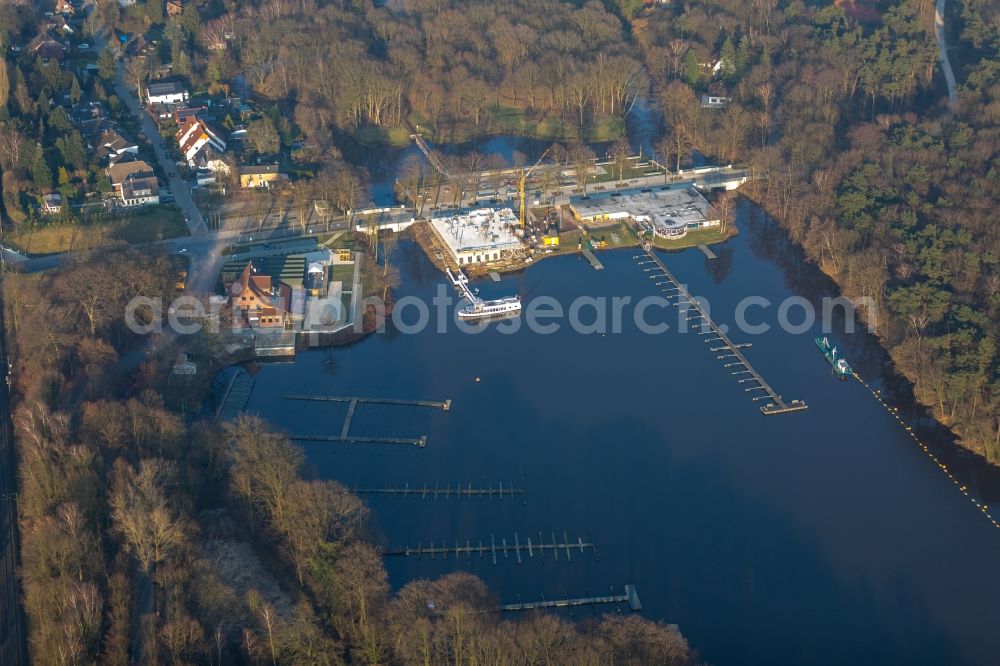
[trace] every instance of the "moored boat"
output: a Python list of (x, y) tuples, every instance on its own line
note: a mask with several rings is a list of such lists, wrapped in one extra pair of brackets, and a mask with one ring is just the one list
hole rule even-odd
[(818, 347), (823, 353), (825, 357), (830, 364), (834, 372), (840, 379), (844, 379), (854, 374), (853, 370), (846, 360), (839, 356), (839, 352), (837, 348), (831, 344), (828, 338), (824, 336), (815, 338), (815, 342)]

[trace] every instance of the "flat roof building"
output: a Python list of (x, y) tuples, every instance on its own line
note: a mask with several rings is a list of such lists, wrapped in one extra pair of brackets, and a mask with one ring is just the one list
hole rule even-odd
[(520, 221), (510, 208), (497, 209), (489, 208), (482, 208), (463, 213), (432, 219), (430, 225), (458, 265), (465, 265), (495, 262), (509, 259), (524, 248), (523, 241), (515, 234)]
[(701, 193), (693, 187), (677, 188), (665, 187), (627, 190), (597, 195), (571, 197), (570, 210), (579, 222), (599, 225), (621, 220), (632, 219), (665, 238), (679, 238), (686, 234), (687, 230), (719, 225), (721, 220), (718, 213)]

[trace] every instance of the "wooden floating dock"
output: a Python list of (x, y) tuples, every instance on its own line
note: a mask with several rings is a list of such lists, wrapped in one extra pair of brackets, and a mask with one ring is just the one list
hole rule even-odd
[(411, 487), (407, 485), (399, 487), (366, 488), (344, 489), (344, 493), (351, 493), (359, 495), (381, 495), (401, 497), (414, 497), (419, 499), (444, 497), (445, 499), (467, 497), (479, 497), (496, 498), (502, 501), (506, 496), (523, 495), (525, 489), (500, 483), (498, 486), (474, 487), (470, 484), (464, 486), (459, 484), (442, 487), (438, 485), (431, 487), (425, 484), (421, 487)]
[[(807, 408), (806, 403), (800, 400), (793, 400), (786, 403), (781, 397), (752, 366), (749, 361), (740, 350), (745, 344), (738, 345), (732, 342), (726, 334), (711, 318), (706, 310), (681, 284), (656, 254), (650, 245), (646, 244), (643, 248), (649, 258), (680, 293), (690, 307), (694, 308), (704, 321), (699, 325), (703, 328), (701, 335), (714, 334), (715, 338), (710, 338), (706, 341), (720, 340), (724, 344), (712, 350), (729, 352), (718, 358), (735, 358), (734, 362), (725, 367), (741, 366), (768, 396), (753, 397), (754, 401), (767, 397), (772, 401), (760, 409), (764, 415), (773, 415), (801, 411)], [(707, 327), (708, 331), (703, 330)]]
[(601, 270), (604, 268), (603, 265), (589, 248), (583, 248), (582, 253), (590, 263), (595, 270)]
[(697, 247), (705, 254), (708, 259), (716, 259), (717, 255), (706, 245), (700, 243)]
[(225, 397), (222, 401), (215, 417), (216, 421), (226, 421), (236, 419), (245, 409), (255, 384), (255, 379), (248, 372), (242, 371), (234, 376), (227, 389)]
[(490, 271), (489, 276), (493, 282), (500, 282), (501, 278), (498, 272), (494, 271)]
[(538, 609), (559, 608), (611, 604), (628, 604), (631, 611), (636, 612), (640, 611), (642, 607), (634, 585), (625, 585), (625, 593), (620, 595), (595, 596), (591, 597), (559, 599), (555, 600), (545, 600), (501, 605), (496, 608), (501, 612), (525, 611)]
[(443, 401), (415, 400), (371, 397), (298, 395), (285, 395), (284, 399), (306, 401), (349, 402), (375, 404), (382, 404), (439, 408), (445, 411), (449, 411), (452, 402), (450, 399)]
[(415, 446), (421, 448), (426, 447), (427, 436), (423, 435), (418, 438), (407, 438), (364, 436), (345, 436), (305, 435), (290, 435), (289, 438), (294, 441), (309, 442), (318, 442), (352, 444), (381, 444), (404, 445)]
[(469, 560), (473, 554), (478, 554), (482, 560), (487, 554), (491, 557), (493, 564), (497, 564), (499, 554), (506, 560), (512, 553), (516, 557), (518, 564), (522, 564), (522, 556), (525, 552), (532, 559), (536, 554), (543, 558), (546, 552), (551, 552), (557, 563), (561, 552), (568, 562), (572, 560), (572, 553), (577, 550), (580, 554), (589, 549), (596, 554), (596, 545), (578, 538), (576, 542), (569, 541), (564, 532), (562, 541), (557, 541), (555, 533), (551, 533), (550, 540), (547, 544), (539, 531), (537, 543), (529, 536), (523, 544), (520, 539), (519, 534), (515, 532), (513, 543), (508, 543), (507, 538), (501, 538), (499, 545), (494, 534), (490, 534), (490, 544), (484, 544), (480, 540), (476, 546), (468, 540), (462, 545), (456, 540), (453, 547), (444, 542), (436, 546), (432, 541), (427, 547), (420, 543), (415, 547), (389, 548), (382, 550), (382, 556), (419, 556), (428, 555), (433, 559), (439, 555), (445, 558), (450, 554), (457, 558), (465, 554)]
[(423, 449), (426, 445), (427, 436), (423, 435), (418, 438), (407, 438), (352, 436), (348, 433), (357, 407), (359, 403), (411, 406), (438, 408), (449, 412), (452, 400), (438, 401), (398, 399), (390, 398), (347, 396), (286, 395), (284, 399), (304, 401), (335, 402), (345, 402), (349, 404), (348, 410), (339, 436), (303, 435), (291, 435), (292, 440), (308, 442), (321, 442), (359, 444), (399, 444), (416, 446)]

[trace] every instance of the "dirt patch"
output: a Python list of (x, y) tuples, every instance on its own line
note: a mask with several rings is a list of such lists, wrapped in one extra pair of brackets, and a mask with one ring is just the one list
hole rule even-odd
[(207, 539), (202, 547), (204, 556), (223, 582), (231, 587), (241, 599), (245, 599), (248, 591), (254, 588), (262, 598), (272, 605), (281, 617), (287, 619), (292, 617), (294, 604), (291, 599), (281, 588), (279, 584), (264, 567), (248, 543), (229, 539)]

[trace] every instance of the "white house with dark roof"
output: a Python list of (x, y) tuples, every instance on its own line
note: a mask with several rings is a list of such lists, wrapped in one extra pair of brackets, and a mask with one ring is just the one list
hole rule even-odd
[(146, 87), (147, 99), (147, 103), (151, 105), (161, 104), (166, 105), (182, 104), (189, 99), (189, 95), (183, 83), (177, 80), (161, 80), (149, 82)]
[(149, 164), (141, 160), (122, 162), (109, 166), (106, 171), (113, 188), (123, 206), (132, 207), (155, 204), (159, 204), (159, 192), (157, 180)]

